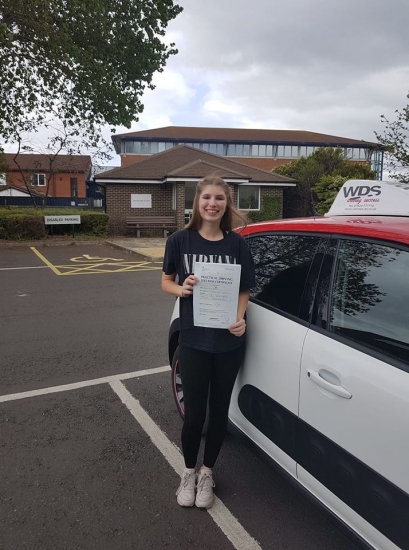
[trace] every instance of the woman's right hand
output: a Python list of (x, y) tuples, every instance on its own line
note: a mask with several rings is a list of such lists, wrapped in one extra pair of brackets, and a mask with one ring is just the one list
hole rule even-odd
[(186, 298), (190, 297), (193, 293), (193, 288), (196, 284), (198, 282), (198, 278), (193, 275), (189, 275), (184, 281), (182, 287), (182, 291), (181, 296), (185, 298)]

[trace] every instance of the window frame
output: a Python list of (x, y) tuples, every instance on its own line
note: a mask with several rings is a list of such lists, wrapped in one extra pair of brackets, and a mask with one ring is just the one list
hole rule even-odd
[[(47, 183), (46, 174), (44, 173), (38, 173), (34, 172), (36, 173), (31, 173), (30, 178), (30, 185), (36, 187), (46, 187)], [(39, 180), (42, 175), (44, 182), (43, 184), (39, 183)], [(34, 183), (34, 178), (36, 178), (37, 183)]]
[(73, 198), (78, 198), (78, 177), (70, 177), (70, 197)]
[[(239, 210), (251, 212), (252, 211), (260, 211), (261, 207), (261, 186), (249, 185), (243, 184), (238, 186), (237, 201), (237, 207)], [(240, 207), (240, 189), (247, 187), (248, 187), (256, 189), (258, 188), (258, 208), (244, 208)]]
[(7, 176), (6, 172), (0, 172), (0, 186), (7, 185)]
[(173, 182), (172, 189), (172, 211), (176, 211), (177, 207), (177, 182)]
[[(320, 326), (318, 319), (312, 319), (310, 327), (313, 330), (339, 342), (349, 347), (397, 368), (409, 373), (409, 366), (408, 364), (385, 353), (380, 350), (370, 347), (364, 343), (353, 340), (341, 334), (338, 334), (330, 330), (330, 320), (332, 299), (335, 283), (335, 273), (339, 255), (340, 245), (342, 241), (355, 241), (378, 245), (379, 246), (385, 246), (409, 253), (409, 246), (405, 246), (404, 244), (395, 242), (352, 235), (330, 235), (332, 241), (336, 241), (336, 249), (333, 257), (332, 270), (327, 291), (327, 314), (324, 327)], [(322, 285), (322, 272), (320, 271), (317, 286)], [(315, 293), (313, 309), (318, 307), (317, 300), (317, 296)]]
[[(323, 250), (326, 251), (330, 241), (330, 234), (318, 232), (297, 231), (266, 231), (249, 235), (245, 237), (250, 247), (250, 242), (252, 238), (285, 236), (298, 237), (312, 237), (318, 239), (317, 249), (312, 258), (309, 272), (306, 278), (303, 290), (301, 295), (299, 309), (297, 315), (292, 314), (250, 295), (250, 302), (254, 303), (265, 309), (305, 326), (310, 326), (311, 322), (311, 313), (315, 303), (316, 290), (319, 283), (321, 271), (321, 260), (317, 261), (317, 251), (319, 247), (323, 247)], [(307, 287), (312, 289), (311, 295), (307, 297)]]

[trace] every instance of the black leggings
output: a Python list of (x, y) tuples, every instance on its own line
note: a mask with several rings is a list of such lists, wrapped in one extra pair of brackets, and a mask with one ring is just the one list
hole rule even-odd
[(229, 406), (234, 383), (244, 358), (245, 346), (244, 344), (237, 349), (222, 353), (212, 353), (181, 346), (180, 350), (179, 363), (184, 397), (185, 417), (181, 439), (186, 468), (192, 468), (196, 466), (203, 427), (206, 418), (207, 404), (209, 396), (209, 417), (204, 454), (204, 465), (210, 468), (214, 466), (223, 442), (227, 427)]

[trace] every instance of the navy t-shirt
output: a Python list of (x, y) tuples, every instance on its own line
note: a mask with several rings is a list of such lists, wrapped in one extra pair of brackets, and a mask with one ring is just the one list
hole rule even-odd
[[(255, 283), (255, 273), (253, 260), (245, 239), (237, 233), (232, 231), (225, 233), (224, 238), (217, 241), (210, 241), (202, 237), (195, 229), (183, 229), (174, 233), (167, 238), (163, 267), (164, 273), (168, 275), (176, 272), (179, 285), (182, 285), (187, 276), (194, 274), (194, 270), (196, 261), (203, 262), (241, 264), (240, 291), (251, 289)], [(180, 298), (180, 344), (186, 347), (217, 353), (229, 351), (237, 348), (244, 342), (245, 334), (241, 337), (234, 336), (228, 330), (193, 326), (193, 300), (192, 296), (188, 298)]]

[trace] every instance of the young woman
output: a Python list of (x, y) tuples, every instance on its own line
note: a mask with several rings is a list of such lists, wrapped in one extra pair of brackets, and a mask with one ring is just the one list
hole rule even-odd
[[(222, 179), (217, 177), (206, 177), (198, 183), (194, 200), (192, 217), (185, 229), (176, 232), (167, 239), (162, 276), (162, 290), (180, 298), (180, 347), (179, 364), (184, 395), (185, 417), (181, 438), (185, 467), (177, 494), (177, 502), (182, 506), (197, 506), (201, 508), (211, 508), (214, 499), (212, 470), (222, 445), (227, 426), (229, 405), (235, 380), (244, 357), (246, 324), (245, 315), (250, 289), (254, 284), (254, 264), (246, 242), (238, 233), (232, 231), (233, 215), (239, 215), (233, 204), (230, 186)], [(217, 263), (241, 263), (240, 289), (238, 299), (237, 321), (227, 329), (218, 329), (193, 326), (193, 292), (197, 279), (194, 274), (196, 260)], [(203, 426), (209, 401), (209, 419), (205, 444), (203, 465), (196, 474), (196, 466)]]

